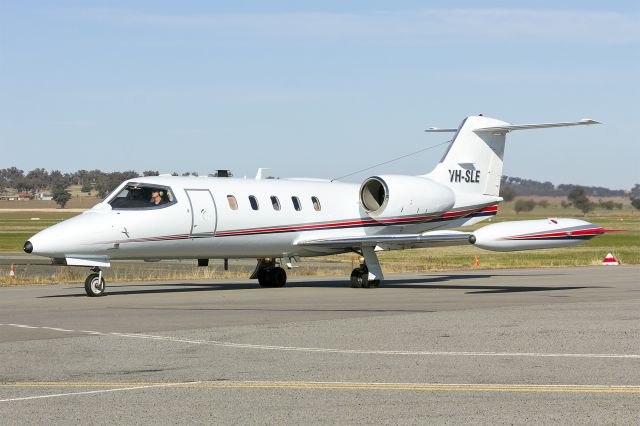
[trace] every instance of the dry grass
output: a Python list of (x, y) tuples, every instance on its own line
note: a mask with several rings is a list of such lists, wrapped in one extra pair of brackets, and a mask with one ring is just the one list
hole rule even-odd
[[(243, 268), (226, 271), (218, 269), (193, 267), (188, 269), (177, 269), (173, 270), (163, 269), (154, 269), (148, 265), (144, 268), (131, 266), (124, 267), (116, 265), (103, 271), (108, 282), (163, 281), (198, 280), (224, 280), (233, 279), (244, 280), (248, 278), (251, 273), (251, 268)], [(15, 277), (11, 277), (5, 272), (0, 277), (0, 287), (6, 287), (20, 285), (83, 284), (88, 274), (88, 269), (84, 268), (56, 267), (54, 272), (42, 274), (35, 274), (25, 271), (17, 271)], [(334, 268), (302, 267), (293, 269), (288, 271), (289, 278), (308, 276), (347, 276), (350, 272), (345, 263)]]

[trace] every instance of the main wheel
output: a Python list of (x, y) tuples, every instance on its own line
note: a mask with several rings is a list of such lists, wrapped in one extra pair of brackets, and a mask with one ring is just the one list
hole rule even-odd
[(351, 287), (354, 288), (360, 288), (365, 287), (365, 281), (368, 281), (368, 272), (364, 272), (361, 268), (357, 268), (352, 271), (351, 276)]
[(271, 282), (269, 271), (265, 269), (263, 269), (258, 272), (258, 281), (261, 287), (272, 287)]
[(361, 281), (362, 279), (362, 288), (369, 288), (371, 287), (371, 283), (369, 279), (369, 276), (368, 271), (363, 271)]
[(275, 268), (261, 270), (258, 274), (258, 280), (260, 285), (265, 288), (282, 287), (286, 284), (287, 277), (286, 273), (284, 269), (280, 267), (273, 267)]
[(286, 284), (287, 278), (286, 272), (283, 268), (279, 267), (275, 267), (277, 268), (273, 268), (270, 272), (271, 280), (273, 287), (282, 287)]
[(89, 275), (85, 281), (85, 290), (88, 296), (92, 297), (96, 297), (103, 296), (105, 292), (106, 287), (104, 278), (100, 278), (99, 274), (95, 273)]

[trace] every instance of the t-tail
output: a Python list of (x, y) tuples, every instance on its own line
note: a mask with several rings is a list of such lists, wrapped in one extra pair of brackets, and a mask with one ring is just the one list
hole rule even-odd
[(429, 128), (426, 132), (455, 132), (453, 139), (443, 157), (434, 170), (424, 176), (449, 187), (457, 193), (467, 193), (497, 197), (499, 195), (503, 164), (506, 134), (515, 130), (574, 126), (581, 125), (600, 124), (596, 120), (586, 119), (570, 122), (513, 125), (497, 119), (481, 116), (468, 116), (460, 125), (458, 129), (447, 129)]

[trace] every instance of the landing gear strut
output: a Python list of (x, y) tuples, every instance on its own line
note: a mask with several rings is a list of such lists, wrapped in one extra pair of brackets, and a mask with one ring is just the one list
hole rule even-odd
[(86, 278), (85, 283), (85, 291), (89, 297), (96, 297), (103, 296), (105, 292), (106, 287), (104, 278), (102, 276), (102, 272), (99, 267), (95, 267), (91, 269), (92, 273)]
[(282, 287), (286, 284), (287, 276), (285, 270), (277, 265), (276, 261), (272, 259), (259, 259), (256, 268), (250, 278), (254, 279), (257, 278), (261, 287), (269, 288)]

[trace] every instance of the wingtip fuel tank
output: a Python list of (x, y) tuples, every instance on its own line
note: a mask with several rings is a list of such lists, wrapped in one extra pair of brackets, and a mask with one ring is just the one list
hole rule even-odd
[(568, 218), (549, 218), (551, 219), (517, 221), (497, 223), (486, 226), (474, 231), (469, 240), (473, 244), (482, 249), (505, 252), (537, 249), (570, 247), (607, 232), (605, 229), (583, 220)]

